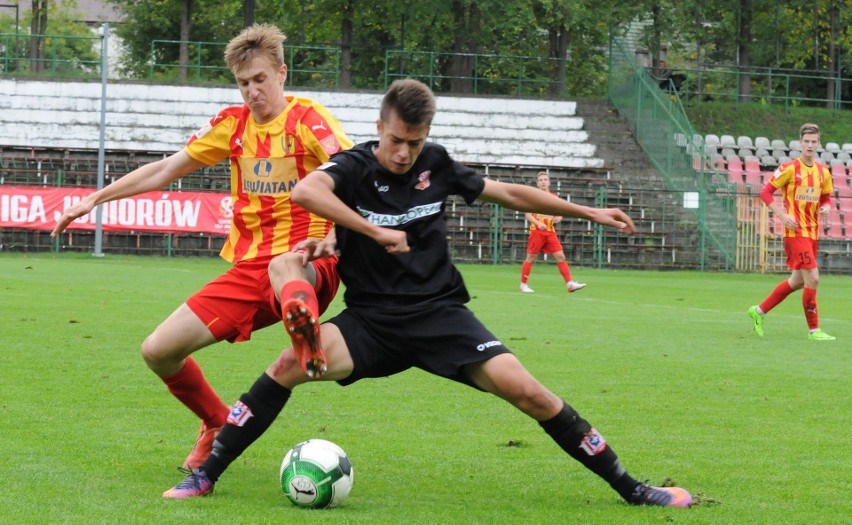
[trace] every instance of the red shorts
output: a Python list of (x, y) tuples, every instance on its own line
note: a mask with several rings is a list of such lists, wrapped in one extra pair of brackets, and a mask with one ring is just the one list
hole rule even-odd
[(792, 270), (809, 269), (817, 268), (818, 240), (802, 237), (784, 237), (784, 246), (787, 257), (786, 263), (788, 268)]
[(563, 248), (556, 233), (544, 230), (535, 230), (530, 233), (528, 241), (527, 250), (527, 254), (537, 254), (543, 251), (545, 254), (549, 254), (563, 251)]
[[(266, 257), (237, 262), (226, 272), (203, 287), (186, 301), (187, 305), (205, 324), (218, 341), (225, 340), (236, 342), (249, 340), (252, 332), (279, 322), (282, 318), (268, 277), (268, 267), (271, 257)], [(321, 314), (325, 311), (335, 296), (340, 282), (336, 270), (337, 257), (317, 259), (312, 262), (316, 275), (315, 289)]]

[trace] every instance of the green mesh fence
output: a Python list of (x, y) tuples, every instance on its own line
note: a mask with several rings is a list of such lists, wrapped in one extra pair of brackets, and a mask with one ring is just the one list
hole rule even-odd
[(676, 92), (667, 92), (660, 89), (656, 80), (652, 79), (644, 68), (637, 66), (634, 56), (618, 37), (612, 36), (610, 48), (610, 63), (609, 98), (611, 103), (629, 123), (636, 139), (665, 182), (669, 191), (697, 194), (697, 203), (693, 210), (697, 220), (699, 239), (696, 249), (700, 251), (703, 270), (711, 253), (724, 261), (725, 269), (733, 268), (736, 248), (736, 186), (729, 183), (723, 170), (713, 166), (703, 150), (703, 142), (691, 126)]

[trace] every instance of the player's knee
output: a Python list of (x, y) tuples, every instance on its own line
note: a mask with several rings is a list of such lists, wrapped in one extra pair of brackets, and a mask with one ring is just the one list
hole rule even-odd
[(141, 355), (147, 366), (152, 370), (159, 373), (163, 371), (167, 367), (181, 358), (175, 356), (168, 346), (161, 345), (161, 339), (155, 331), (145, 339), (141, 346)]
[(534, 417), (539, 418), (544, 414), (552, 413), (557, 410), (562, 406), (561, 400), (536, 381), (524, 381), (513, 385), (506, 393), (507, 397), (513, 405), (523, 412)]
[(300, 254), (293, 252), (285, 252), (273, 258), (270, 262), (267, 270), (271, 282), (281, 281), (282, 282), (292, 279), (295, 273), (297, 275), (303, 273), (303, 267)]

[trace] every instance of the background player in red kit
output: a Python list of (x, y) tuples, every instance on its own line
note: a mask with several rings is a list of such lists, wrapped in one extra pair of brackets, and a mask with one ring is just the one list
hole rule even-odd
[(332, 300), (339, 286), (335, 257), (316, 259), (305, 266), (302, 256), (290, 250), (306, 239), (322, 239), (319, 250), (333, 255), (334, 243), (332, 223), (293, 204), (289, 195), (296, 183), (336, 153), (352, 146), (336, 119), (321, 105), (311, 100), (285, 96), (283, 88), (288, 73), (283, 54), (284, 36), (276, 26), (258, 24), (245, 29), (228, 43), (224, 58), (236, 81), (245, 104), (223, 109), (191, 137), (184, 148), (165, 159), (140, 167), (65, 211), (51, 235), (57, 236), (75, 219), (88, 214), (98, 204), (166, 187), (171, 182), (199, 168), (230, 159), (233, 212), (230, 231), (220, 256), (233, 264), (231, 269), (196, 292), (153, 331), (142, 344), (142, 355), (149, 368), (159, 376), (174, 396), (201, 418), (201, 428), (193, 450), (183, 463), (184, 468), (193, 469), (204, 462), (230, 410), (208, 383), (191, 353), (219, 341), (247, 341), (253, 331), (279, 322), (283, 317), (295, 349), (300, 353), (300, 365), (309, 375), (318, 376), (325, 370), (324, 356), (313, 354), (306, 340), (319, 333), (316, 326), (303, 326), (297, 322), (318, 318)]
[[(760, 338), (764, 335), (763, 325), (765, 315), (795, 290), (803, 289), (802, 302), (809, 333), (809, 340), (832, 340), (836, 338), (820, 330), (816, 295), (819, 279), (817, 257), (820, 231), (820, 216), (825, 217), (830, 209), (830, 194), (834, 191), (830, 171), (827, 166), (816, 161), (815, 156), (820, 144), (820, 131), (816, 124), (806, 123), (800, 127), (801, 156), (778, 167), (761, 192), (761, 198), (784, 226), (784, 246), (787, 257), (787, 265), (792, 271), (790, 277), (778, 284), (772, 292), (758, 305), (750, 307), (748, 311), (755, 331)], [(774, 200), (773, 193), (781, 188), (783, 206)]]
[[(562, 217), (535, 213), (526, 213), (525, 216), (530, 225), (530, 231), (528, 241), (526, 258), (522, 265), (520, 288), (521, 292), (530, 293), (535, 291), (527, 285), (533, 264), (540, 253), (552, 254), (557, 262), (557, 267), (565, 282), (568, 291), (573, 292), (584, 288), (586, 284), (572, 281), (570, 267), (565, 257), (562, 245), (555, 231), (555, 225), (561, 221)], [(550, 193), (550, 179), (548, 174), (544, 171), (537, 173), (536, 184), (539, 189)]]

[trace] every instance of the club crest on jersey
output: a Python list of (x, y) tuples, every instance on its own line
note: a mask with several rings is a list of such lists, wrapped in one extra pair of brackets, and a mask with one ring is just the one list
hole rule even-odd
[(420, 190), (424, 190), (430, 186), (430, 180), (431, 171), (427, 170), (418, 175), (418, 184), (415, 185), (415, 189)]
[(296, 150), (296, 136), (287, 134), (285, 137), (281, 137), (281, 147), (285, 154), (290, 155), (295, 154)]
[(591, 456), (597, 455), (606, 449), (606, 443), (604, 439), (593, 426), (582, 440), (579, 447)]
[(319, 142), (326, 154), (331, 155), (338, 152), (341, 148), (336, 136), (333, 134), (331, 134), (326, 137), (320, 140)]
[(240, 427), (243, 427), (245, 424), (253, 415), (249, 407), (245, 405), (242, 401), (237, 401), (233, 407), (227, 419), (227, 423)]

